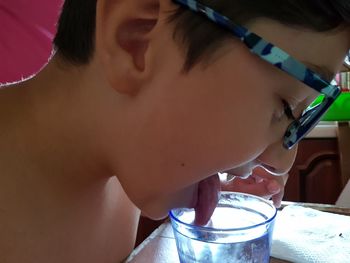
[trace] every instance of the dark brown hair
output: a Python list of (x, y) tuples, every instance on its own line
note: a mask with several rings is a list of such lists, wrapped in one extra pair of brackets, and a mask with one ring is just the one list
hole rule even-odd
[[(200, 2), (214, 8), (234, 21), (243, 25), (248, 23), (258, 18), (268, 18), (289, 26), (306, 28), (312, 30), (322, 32), (329, 31), (344, 26), (350, 26), (350, 0), (344, 0), (234, 0), (201, 0)], [(94, 47), (96, 8), (96, 0), (65, 0), (59, 22), (56, 36), (54, 40), (54, 44), (58, 52), (68, 61), (77, 64), (87, 64), (93, 55)], [(185, 50), (186, 56), (185, 69), (188, 70), (203, 59), (204, 56), (217, 48), (228, 35), (226, 31), (215, 25), (206, 19), (180, 7), (175, 13), (170, 15), (169, 21), (175, 24), (174, 38)]]

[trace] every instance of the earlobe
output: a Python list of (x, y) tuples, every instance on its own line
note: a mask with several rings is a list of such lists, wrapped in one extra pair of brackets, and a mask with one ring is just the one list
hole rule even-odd
[(139, 0), (101, 0), (97, 1), (96, 22), (96, 47), (95, 53), (102, 67), (102, 72), (108, 83), (119, 92), (133, 95), (138, 92), (142, 79), (147, 77), (147, 66), (146, 59), (151, 39), (149, 38), (150, 33), (157, 23), (159, 14), (159, 0), (149, 0), (142, 2)]

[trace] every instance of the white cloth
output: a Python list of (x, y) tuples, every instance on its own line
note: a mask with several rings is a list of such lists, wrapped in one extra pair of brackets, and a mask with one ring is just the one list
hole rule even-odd
[(273, 237), (271, 256), (297, 263), (350, 263), (350, 217), (341, 215), (323, 212), (317, 210), (294, 205), (286, 207), (277, 215)]

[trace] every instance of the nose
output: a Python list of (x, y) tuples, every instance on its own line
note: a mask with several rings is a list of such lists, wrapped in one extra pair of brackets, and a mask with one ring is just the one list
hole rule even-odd
[(257, 157), (258, 166), (260, 166), (272, 174), (277, 175), (283, 175), (287, 173), (291, 168), (295, 160), (296, 155), (297, 151), (297, 145), (289, 150), (285, 149), (280, 141), (272, 144), (268, 146), (262, 154)]

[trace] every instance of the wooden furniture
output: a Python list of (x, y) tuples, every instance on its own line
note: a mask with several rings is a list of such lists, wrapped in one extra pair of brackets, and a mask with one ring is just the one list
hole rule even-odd
[(340, 159), (338, 147), (338, 142), (336, 138), (318, 139), (305, 139), (300, 142), (297, 156), (294, 164), (289, 173), (289, 178), (285, 190), (284, 200), (299, 202), (334, 204), (338, 197), (343, 187), (340, 168)]
[(342, 187), (344, 187), (350, 178), (350, 122), (343, 122), (338, 124), (338, 145), (340, 156), (340, 161), (341, 179)]
[(333, 138), (309, 138), (302, 140), (299, 144), (299, 148), (296, 160), (289, 174), (289, 179), (285, 189), (284, 200), (291, 201), (317, 203), (334, 204), (350, 177), (350, 128), (348, 122), (338, 123), (337, 135)]

